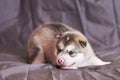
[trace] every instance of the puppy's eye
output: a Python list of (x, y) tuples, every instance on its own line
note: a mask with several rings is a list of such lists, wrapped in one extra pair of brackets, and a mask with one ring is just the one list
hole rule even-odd
[(77, 53), (72, 51), (70, 51), (69, 54), (71, 57), (75, 57)]
[(63, 50), (58, 48), (57, 51), (58, 54)]

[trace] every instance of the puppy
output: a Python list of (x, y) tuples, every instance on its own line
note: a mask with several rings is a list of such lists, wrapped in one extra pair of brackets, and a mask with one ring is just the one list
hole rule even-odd
[(49, 63), (53, 65), (56, 65), (63, 69), (77, 69), (79, 67), (90, 66), (94, 65), (98, 66), (99, 65), (103, 65), (110, 64), (110, 62), (105, 62), (100, 59), (94, 54), (93, 50), (90, 45), (90, 44), (84, 35), (80, 32), (67, 26), (67, 25), (59, 23), (49, 23), (41, 26), (36, 29), (33, 32), (30, 37), (28, 43), (28, 48), (30, 60), (30, 63), (37, 63), (35, 64), (44, 63)]

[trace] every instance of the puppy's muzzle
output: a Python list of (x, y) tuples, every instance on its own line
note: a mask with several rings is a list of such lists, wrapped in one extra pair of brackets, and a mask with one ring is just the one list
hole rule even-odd
[(61, 58), (59, 58), (57, 62), (58, 62), (59, 65), (63, 67), (64, 65), (65, 67), (65, 59)]

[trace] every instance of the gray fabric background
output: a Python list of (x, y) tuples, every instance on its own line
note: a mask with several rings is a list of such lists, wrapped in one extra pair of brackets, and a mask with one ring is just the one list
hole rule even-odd
[[(0, 80), (120, 80), (120, 1), (118, 0), (6, 0), (0, 0)], [(61, 22), (67, 24), (67, 25), (79, 30), (80, 31), (87, 37), (91, 44), (97, 56), (106, 61), (112, 61), (112, 64), (104, 66), (96, 67), (87, 67), (81, 68), (77, 70), (61, 70), (54, 67), (49, 64), (27, 64), (28, 53), (27, 50), (27, 41), (30, 34), (38, 25), (41, 25), (48, 22)]]

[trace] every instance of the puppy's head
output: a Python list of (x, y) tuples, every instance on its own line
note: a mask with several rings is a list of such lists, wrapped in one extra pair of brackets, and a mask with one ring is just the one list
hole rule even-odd
[(65, 34), (64, 32), (58, 41), (57, 46), (57, 58), (56, 62), (58, 66), (63, 67), (77, 67), (77, 65), (81, 64), (83, 62), (84, 58), (84, 49), (87, 45), (87, 41), (85, 37), (80, 33), (78, 32), (79, 33), (75, 32), (66, 32)]

